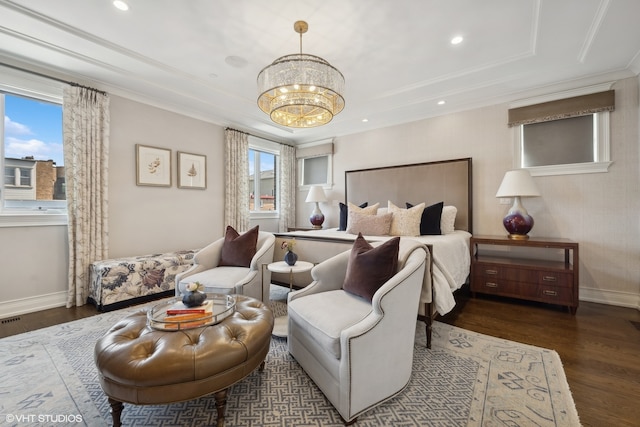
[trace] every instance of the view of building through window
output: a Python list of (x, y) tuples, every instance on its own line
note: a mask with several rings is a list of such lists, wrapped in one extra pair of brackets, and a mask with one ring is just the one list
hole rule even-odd
[(277, 209), (276, 190), (276, 155), (271, 153), (266, 152), (253, 149), (249, 149), (249, 182), (250, 196), (249, 205), (250, 211), (273, 211)]
[(12, 208), (32, 210), (66, 209), (66, 202), (62, 132), (62, 105), (9, 94), (0, 94), (0, 98), (4, 107), (4, 121), (2, 126), (4, 153), (3, 166), (4, 176), (2, 189), (4, 208)]

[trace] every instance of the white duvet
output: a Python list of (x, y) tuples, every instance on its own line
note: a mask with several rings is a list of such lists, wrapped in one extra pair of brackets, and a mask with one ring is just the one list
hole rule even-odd
[[(430, 235), (402, 238), (410, 238), (432, 246), (433, 267), (432, 272), (435, 308), (440, 315), (444, 315), (453, 309), (456, 303), (452, 293), (461, 287), (466, 281), (470, 271), (470, 252), (469, 247), (471, 234), (461, 230), (457, 230), (452, 233), (441, 235)], [(310, 231), (285, 233), (292, 236), (298, 235), (303, 236), (323, 237), (337, 239), (354, 240), (356, 236), (336, 229), (327, 229)], [(369, 241), (382, 241), (387, 240), (393, 236), (363, 236)], [(422, 302), (428, 302), (428, 294), (423, 293)], [(430, 285), (425, 281), (425, 287)]]

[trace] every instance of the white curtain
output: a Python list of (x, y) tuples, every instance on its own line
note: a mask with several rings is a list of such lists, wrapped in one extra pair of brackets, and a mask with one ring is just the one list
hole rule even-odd
[(225, 140), (226, 144), (225, 153), (226, 158), (225, 177), (225, 214), (224, 218), (225, 222), (224, 226), (230, 225), (239, 231), (247, 231), (249, 224), (249, 208), (248, 203), (250, 195), (248, 181), (248, 175), (249, 171), (248, 162), (249, 147), (248, 134), (231, 129), (225, 129)]
[(296, 222), (296, 191), (297, 187), (296, 174), (296, 151), (294, 147), (287, 145), (282, 145), (280, 159), (281, 168), (280, 175), (280, 212), (279, 231), (284, 232), (288, 231), (288, 227), (294, 227)]
[(97, 260), (107, 259), (108, 255), (108, 180), (109, 130), (110, 119), (108, 95), (89, 88), (71, 86), (64, 89), (63, 110), (63, 134), (66, 193), (68, 209), (68, 239), (69, 261), (67, 307), (80, 306), (86, 304), (89, 291), (89, 264)]

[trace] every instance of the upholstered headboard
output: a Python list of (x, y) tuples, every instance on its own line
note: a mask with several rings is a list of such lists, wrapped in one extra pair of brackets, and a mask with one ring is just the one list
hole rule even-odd
[(454, 205), (458, 211), (455, 224), (456, 229), (465, 230), (472, 233), (472, 158), (467, 158), (414, 164), (345, 171), (345, 200), (358, 205), (364, 202), (371, 204), (379, 202), (381, 207), (386, 207), (388, 199), (398, 206), (404, 208), (406, 202), (416, 205), (425, 201), (427, 206), (444, 200), (444, 205)]

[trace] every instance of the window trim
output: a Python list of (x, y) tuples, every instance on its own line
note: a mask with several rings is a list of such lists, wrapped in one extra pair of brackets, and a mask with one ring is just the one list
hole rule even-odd
[[(514, 168), (528, 170), (532, 176), (544, 176), (591, 173), (606, 173), (613, 162), (610, 158), (610, 111), (596, 112), (594, 117), (598, 133), (596, 144), (596, 157), (594, 162), (552, 165), (529, 167), (522, 167), (522, 143), (523, 125), (513, 126), (514, 155), (513, 162)], [(515, 108), (552, 101), (565, 98), (599, 92), (612, 89), (613, 81), (601, 84), (564, 92), (545, 95), (520, 101), (509, 106)]]
[[(276, 169), (275, 173), (277, 177), (281, 166), (281, 162), (280, 155), (281, 157), (280, 145), (276, 143), (261, 139), (261, 138), (250, 135), (249, 138), (249, 150), (265, 152), (274, 155), (276, 160)], [(276, 200), (275, 210), (271, 211), (253, 211), (249, 210), (249, 216), (250, 220), (255, 219), (255, 220), (262, 219), (276, 219), (280, 217), (280, 196)], [(281, 194), (280, 180), (275, 180), (276, 190), (276, 194)]]

